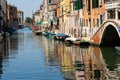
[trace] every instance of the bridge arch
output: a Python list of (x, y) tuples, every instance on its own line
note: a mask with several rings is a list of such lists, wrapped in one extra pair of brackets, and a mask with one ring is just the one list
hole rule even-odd
[(102, 36), (100, 42), (101, 40), (100, 45), (103, 46), (115, 46), (120, 45), (120, 38), (118, 32), (114, 26), (112, 25), (108, 25), (107, 28), (106, 26)]
[(120, 26), (120, 22), (119, 21), (111, 20), (107, 20), (109, 21), (104, 22), (98, 30), (91, 39), (90, 42), (90, 43), (101, 46), (119, 46), (120, 44), (120, 34), (118, 30), (118, 26)]

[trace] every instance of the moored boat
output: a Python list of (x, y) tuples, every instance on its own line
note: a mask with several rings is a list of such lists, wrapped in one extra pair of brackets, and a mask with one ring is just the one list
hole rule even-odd
[(54, 39), (59, 40), (65, 40), (68, 36), (69, 38), (69, 36), (63, 33), (59, 33), (55, 35), (54, 38)]
[(81, 41), (80, 44), (80, 46), (89, 46), (91, 44), (87, 41)]
[(37, 35), (41, 35), (42, 33), (42, 31), (38, 30), (33, 32)]
[(80, 39), (75, 39), (77, 40), (73, 41), (73, 44), (78, 45), (80, 45), (81, 41)]

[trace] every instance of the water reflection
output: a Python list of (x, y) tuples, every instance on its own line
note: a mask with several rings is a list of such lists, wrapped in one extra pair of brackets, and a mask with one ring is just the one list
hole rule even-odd
[[(10, 63), (10, 59), (16, 60), (16, 63), (10, 64), (13, 65), (17, 65), (15, 66), (11, 66), (17, 71), (21, 70), (25, 70), (25, 71), (27, 72), (23, 72), (20, 71), (21, 73), (15, 75), (13, 71), (12, 74), (14, 76), (9, 76), (11, 77), (18, 77), (18, 75), (19, 75), (28, 79), (29, 79), (31, 75), (35, 75), (31, 77), (33, 77), (38, 79), (55, 80), (100, 80), (119, 80), (120, 78), (120, 56), (119, 54), (120, 52), (118, 51), (113, 47), (101, 47), (103, 48), (95, 47), (80, 47), (75, 45), (69, 46), (65, 46), (67, 45), (63, 43), (65, 42), (57, 41), (55, 41), (51, 39), (49, 39), (43, 36), (38, 36), (32, 35), (29, 31), (27, 32), (19, 32), (19, 35), (15, 34), (11, 36), (6, 39), (5, 53), (3, 53), (2, 44), (0, 44), (0, 74), (4, 74), (3, 79), (4, 77), (4, 76), (11, 73), (5, 72), (4, 67), (7, 66), (7, 68), (9, 68), (8, 64)], [(18, 61), (22, 62), (21, 61), (25, 63), (26, 64), (22, 65), (24, 63), (17, 63), (17, 59), (15, 59), (17, 55), (19, 55), (18, 60)], [(28, 68), (30, 69), (30, 74), (28, 74), (27, 71), (25, 69), (29, 69)], [(35, 63), (37, 65), (34, 65), (28, 67), (29, 64), (30, 66), (32, 62), (33, 65)], [(10, 72), (12, 68), (10, 66), (10, 68)], [(14, 80), (18, 79), (19, 78), (15, 78)], [(27, 76), (22, 74), (27, 74)], [(12, 80), (14, 79), (12, 78), (11, 78)], [(20, 52), (20, 56), (19, 54)], [(24, 59), (23, 57), (24, 55)], [(29, 59), (29, 63), (28, 61)]]
[[(55, 59), (57, 58), (57, 59), (61, 60), (61, 68), (63, 75), (63, 77), (67, 80), (114, 80), (118, 80), (119, 76), (120, 73), (118, 69), (120, 66), (119, 67), (120, 61), (120, 57), (116, 52), (115, 48), (111, 47), (106, 47), (102, 48), (96, 47), (91, 47), (91, 46), (87, 48), (81, 48), (78, 46), (72, 45), (74, 46), (67, 46), (62, 42), (57, 41), (53, 41), (53, 42), (48, 43), (48, 47), (46, 51), (48, 51), (47, 54), (46, 58), (51, 62)], [(55, 62), (49, 64), (51, 64), (51, 65)], [(56, 55), (58, 56), (55, 56)]]
[[(18, 39), (15, 35), (10, 37), (6, 37), (3, 39), (4, 40), (0, 42), (0, 73), (1, 75), (2, 73), (3, 73), (3, 69), (2, 68), (6, 65), (8, 65), (5, 63), (8, 63), (8, 60), (10, 56), (9, 57), (9, 53), (13, 53), (13, 52), (10, 51), (14, 51), (12, 50), (17, 51), (17, 49), (18, 43), (17, 45), (18, 41)], [(1, 80), (1, 76), (0, 74), (0, 77)], [(14, 54), (15, 53), (16, 53), (15, 51)], [(16, 33), (16, 35), (17, 35), (17, 34)], [(13, 43), (13, 44), (12, 45), (12, 43)], [(16, 43), (16, 44), (15, 45), (15, 43)]]

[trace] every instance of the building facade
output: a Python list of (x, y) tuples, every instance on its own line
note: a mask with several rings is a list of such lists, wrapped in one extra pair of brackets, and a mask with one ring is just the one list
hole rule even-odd
[(69, 19), (70, 17), (69, 21), (69, 25), (71, 25), (72, 22), (72, 28), (70, 28), (70, 33), (71, 31), (72, 36), (77, 37), (81, 37), (81, 33), (83, 25), (83, 0), (75, 0), (77, 1), (71, 0), (71, 5), (70, 6), (71, 10), (70, 8), (70, 14)]
[(5, 26), (6, 22), (7, 24), (7, 1), (5, 0), (0, 0), (0, 24), (1, 28), (0, 29), (0, 33), (2, 31), (2, 27)]
[(83, 27), (84, 25), (83, 30), (84, 33), (81, 33), (84, 35), (85, 33), (85, 36), (91, 36), (89, 37), (93, 36), (93, 35), (98, 29), (105, 19), (104, 20), (105, 16), (105, 5), (104, 0), (86, 0), (88, 1), (84, 0), (83, 1), (83, 13), (84, 19), (83, 17), (84, 22), (83, 20)]
[(40, 10), (38, 10), (33, 14), (34, 20), (35, 23), (40, 22), (41, 18), (40, 17)]
[(23, 24), (24, 20), (24, 15), (23, 11), (19, 10), (17, 12), (18, 24)]
[(6, 31), (7, 25), (7, 1), (5, 0), (0, 0), (0, 42), (3, 38), (2, 34)]
[(17, 7), (13, 5), (8, 4), (8, 26), (16, 26), (18, 24), (17, 11)]
[(69, 33), (68, 24), (68, 15), (70, 12), (70, 0), (61, 0), (60, 3), (60, 32), (67, 34)]
[(105, 17), (106, 15), (105, 20), (110, 19), (116, 19), (116, 20), (120, 19), (120, 0), (106, 0), (105, 3)]

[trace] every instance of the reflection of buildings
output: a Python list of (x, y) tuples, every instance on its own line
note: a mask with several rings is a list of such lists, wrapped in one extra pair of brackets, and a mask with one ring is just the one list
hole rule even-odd
[(62, 50), (58, 52), (61, 52), (61, 59), (62, 69), (65, 79), (66, 79), (70, 78), (68, 79), (82, 80), (80, 79), (85, 80), (97, 80), (95, 79), (100, 80), (98, 79), (103, 80), (108, 80), (108, 68), (107, 70), (106, 65), (103, 59), (101, 51), (99, 48), (89, 47), (91, 48), (81, 48), (78, 46), (67, 47), (63, 44), (62, 43), (59, 47), (59, 50)]
[[(11, 59), (11, 56), (9, 56), (9, 52), (10, 53), (13, 55), (19, 52), (15, 52), (18, 50), (18, 37), (13, 36), (15, 37), (10, 36), (12, 37), (8, 37), (3, 41), (5, 42), (1, 42), (0, 45), (0, 78), (1, 80), (1, 75), (3, 72), (3, 66), (5, 66), (4, 62), (7, 62), (10, 57)], [(13, 57), (13, 56), (12, 55), (12, 57)]]
[(70, 49), (72, 49), (70, 47), (66, 47), (65, 44), (62, 44), (62, 48), (61, 46), (62, 49), (60, 49), (64, 52), (61, 53), (61, 61), (62, 71), (64, 75), (65, 79), (70, 79), (74, 80), (75, 79), (74, 72), (74, 68), (72, 62)]
[(48, 46), (48, 42), (46, 38), (44, 36), (43, 40), (44, 39), (43, 43), (44, 47), (45, 51), (44, 49), (45, 53), (45, 59), (48, 63), (48, 60), (49, 51)]
[[(112, 50), (111, 55), (109, 55), (110, 51), (110, 49), (106, 50), (108, 49), (102, 50), (102, 49), (97, 47), (81, 48), (79, 46), (75, 46), (73, 45), (68, 47), (62, 42), (48, 40), (47, 42), (44, 41), (46, 47), (45, 48), (47, 53), (46, 55), (46, 59), (48, 62), (49, 66), (56, 66), (56, 61), (58, 66), (62, 66), (61, 67), (62, 72), (64, 79), (79, 80), (119, 80), (120, 72), (119, 73), (120, 68), (118, 64), (117, 66), (116, 63), (113, 63), (117, 61), (119, 63), (120, 58), (118, 57), (117, 56), (114, 50)], [(105, 61), (109, 58), (115, 58), (114, 61), (111, 61), (107, 62)], [(113, 64), (112, 69), (114, 68), (114, 70), (112, 70), (108, 68), (112, 66)], [(57, 61), (58, 60), (60, 61)], [(61, 65), (60, 64), (61, 62)]]
[(2, 46), (3, 48), (2, 43), (0, 43), (0, 79), (1, 77), (2, 72), (2, 68), (3, 56), (3, 52), (2, 54), (3, 51)]
[(81, 48), (73, 47), (73, 53), (72, 55), (74, 62), (73, 62), (75, 66), (75, 72), (76, 70), (75, 74), (76, 80), (81, 80), (79, 79), (86, 80), (107, 80), (107, 76), (108, 74), (107, 70), (106, 65), (102, 57), (102, 56), (101, 52), (99, 48), (92, 48), (94, 47), (86, 48)]
[(52, 66), (60, 66), (60, 62), (57, 51), (58, 48), (57, 47), (56, 41), (52, 40), (49, 40), (48, 47), (49, 52), (48, 57), (49, 64)]
[[(118, 51), (115, 51), (117, 50), (113, 47), (109, 47), (111, 48), (105, 47), (107, 48), (101, 48), (101, 53), (102, 51), (103, 57), (104, 58), (106, 65), (107, 63), (108, 73), (108, 77), (107, 75), (108, 79), (109, 80), (119, 80), (120, 78), (120, 64), (119, 66), (120, 62), (120, 56), (118, 56), (118, 53), (117, 55)], [(120, 52), (119, 52), (119, 53), (120, 53)]]
[(60, 66), (60, 62), (58, 52), (57, 50), (58, 48), (56, 41), (48, 39), (45, 37), (44, 38), (44, 42), (43, 40), (44, 45), (43, 43), (45, 51), (45, 55), (46, 59), (45, 57), (46, 61), (46, 64), (49, 66)]
[(84, 62), (83, 55), (79, 46), (74, 46), (73, 49), (73, 54), (72, 52), (73, 56), (72, 57), (74, 58), (71, 58), (75, 61), (73, 62), (75, 67), (75, 74), (76, 80), (85, 80), (85, 72), (84, 65), (85, 67)]
[(85, 57), (84, 61), (85, 59), (85, 65), (87, 65), (85, 68), (86, 72), (85, 75), (87, 72), (88, 76), (86, 74), (86, 78), (90, 79), (89, 78), (93, 80), (95, 79), (106, 80), (107, 78), (106, 79), (107, 74), (107, 70), (106, 65), (102, 57), (102, 54), (99, 48), (95, 48), (91, 47), (88, 49), (90, 50), (89, 53), (86, 53), (84, 59)]

